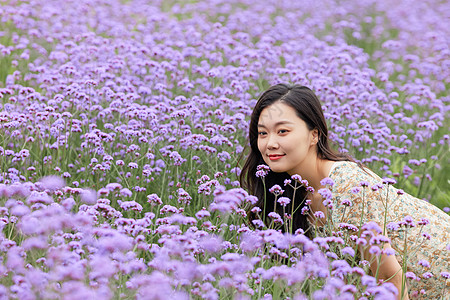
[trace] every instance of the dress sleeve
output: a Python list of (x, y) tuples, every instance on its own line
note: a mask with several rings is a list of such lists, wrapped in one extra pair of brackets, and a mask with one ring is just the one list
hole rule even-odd
[(387, 213), (389, 206), (389, 198), (392, 198), (394, 191), (387, 186), (383, 186), (381, 178), (368, 169), (363, 169), (353, 163), (347, 163), (337, 167), (334, 171), (334, 175), (332, 179), (334, 180), (333, 193), (335, 206), (332, 217), (335, 226), (341, 223), (348, 223), (359, 227), (361, 225), (370, 221), (376, 222), (379, 226), (383, 228), (385, 221), (385, 213)]

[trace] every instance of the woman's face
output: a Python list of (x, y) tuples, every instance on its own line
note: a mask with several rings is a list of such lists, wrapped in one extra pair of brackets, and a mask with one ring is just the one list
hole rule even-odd
[(300, 170), (308, 164), (311, 160), (316, 158), (317, 130), (309, 130), (305, 122), (297, 116), (294, 108), (282, 102), (278, 101), (262, 110), (258, 123), (258, 148), (266, 164), (275, 172), (286, 172), (291, 175), (296, 174), (301, 174)]

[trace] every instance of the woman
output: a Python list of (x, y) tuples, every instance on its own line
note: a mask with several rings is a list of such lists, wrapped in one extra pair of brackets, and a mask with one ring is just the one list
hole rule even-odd
[[(279, 84), (271, 87), (261, 95), (253, 111), (250, 122), (249, 135), (251, 149), (241, 174), (241, 184), (260, 200), (256, 205), (259, 209), (252, 209), (249, 215), (251, 219), (262, 218), (268, 227), (270, 223), (269, 213), (274, 211), (283, 216), (287, 211), (290, 227), (281, 230), (291, 230), (302, 229), (308, 236), (313, 236), (311, 228), (316, 227), (315, 233), (320, 233), (325, 223), (334, 225), (334, 229), (339, 229), (340, 224), (361, 228), (364, 223), (375, 222), (378, 226), (368, 226), (374, 233), (379, 233), (390, 238), (384, 245), (381, 260), (377, 260), (367, 247), (360, 247), (360, 256), (369, 261), (371, 273), (381, 279), (390, 281), (400, 290), (407, 290), (402, 282), (403, 274), (401, 265), (405, 263), (408, 272), (414, 272), (418, 277), (410, 282), (409, 295), (430, 299), (441, 298), (446, 284), (440, 273), (449, 271), (449, 254), (445, 244), (450, 242), (450, 217), (438, 208), (392, 187), (389, 181), (385, 182), (370, 170), (358, 164), (348, 155), (334, 152), (330, 147), (328, 141), (328, 131), (320, 103), (315, 94), (305, 86)], [(268, 190), (275, 185), (283, 186), (286, 181), (296, 174), (309, 183), (309, 188), (291, 189), (286, 187), (282, 196), (293, 199), (287, 206), (277, 205), (276, 199), (281, 195)], [(332, 178), (332, 202), (326, 202), (318, 190), (325, 188), (323, 178)], [(266, 174), (261, 173), (260, 166), (265, 164), (272, 170)], [(397, 255), (388, 255), (392, 247)], [(411, 278), (413, 273), (406, 273)], [(406, 253), (408, 259), (403, 261)], [(403, 299), (409, 298), (405, 293)]]

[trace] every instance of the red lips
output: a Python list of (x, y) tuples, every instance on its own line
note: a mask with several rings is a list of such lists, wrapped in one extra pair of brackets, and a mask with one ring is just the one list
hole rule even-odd
[(269, 159), (273, 161), (273, 160), (277, 160), (283, 157), (285, 154), (270, 154), (272, 155), (268, 155)]

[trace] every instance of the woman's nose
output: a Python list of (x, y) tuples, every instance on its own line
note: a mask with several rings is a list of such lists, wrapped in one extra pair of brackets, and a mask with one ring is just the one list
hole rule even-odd
[(267, 148), (270, 149), (277, 149), (279, 146), (278, 141), (276, 137), (277, 136), (269, 135), (267, 143)]

